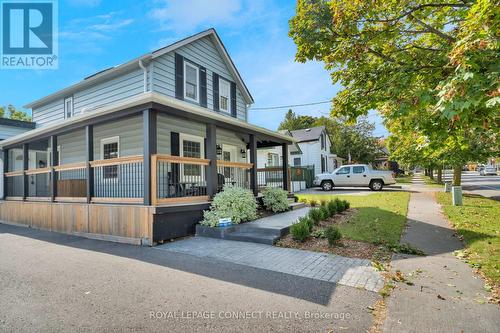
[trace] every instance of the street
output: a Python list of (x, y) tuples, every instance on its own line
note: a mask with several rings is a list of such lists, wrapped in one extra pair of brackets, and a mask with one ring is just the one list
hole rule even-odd
[[(472, 171), (462, 172), (462, 186), (465, 193), (476, 194), (496, 200), (500, 200), (500, 176), (480, 176), (478, 172)], [(447, 170), (443, 179), (451, 181), (452, 177), (452, 171)]]

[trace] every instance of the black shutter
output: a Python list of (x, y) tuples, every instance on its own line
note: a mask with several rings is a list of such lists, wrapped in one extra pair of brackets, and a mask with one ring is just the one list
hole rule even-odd
[[(171, 155), (174, 156), (180, 156), (180, 142), (179, 133), (173, 132), (171, 132)], [(168, 183), (171, 184), (179, 184), (180, 174), (179, 164), (175, 163), (171, 163), (171, 174)], [(174, 186), (176, 192), (176, 194), (178, 189)]]
[(183, 57), (175, 52), (175, 98), (183, 100), (184, 98), (184, 67), (183, 69), (184, 64)]
[(236, 84), (233, 82), (231, 82), (230, 90), (231, 106), (231, 116), (236, 118), (237, 117), (237, 113), (236, 96)]
[(199, 94), (200, 96), (200, 106), (205, 107), (207, 107), (207, 87), (206, 70), (205, 68), (200, 66), (199, 68), (200, 90)]
[(219, 75), (215, 73), (213, 73), (213, 108), (215, 111), (219, 111)]

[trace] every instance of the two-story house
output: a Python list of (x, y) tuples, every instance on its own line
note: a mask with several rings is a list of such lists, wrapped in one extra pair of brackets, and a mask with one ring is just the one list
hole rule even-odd
[[(331, 153), (331, 143), (327, 132), (325, 126), (319, 126), (306, 129), (288, 131), (282, 132), (294, 138), (297, 141), (289, 146), (288, 164), (292, 166), (313, 166), (315, 174), (327, 172), (331, 172), (342, 164), (343, 159)], [(258, 167), (261, 168), (281, 166), (283, 161), (282, 150), (275, 148), (264, 148), (258, 150)]]
[[(0, 220), (16, 222), (50, 230), (133, 243), (149, 244), (193, 233), (196, 222), (201, 220), (203, 210), (209, 207), (210, 200), (226, 183), (251, 188), (257, 196), (257, 148), (279, 146), (285, 155), (293, 138), (247, 123), (247, 110), (254, 100), (214, 28), (190, 37), (112, 68), (97, 73), (73, 85), (30, 103), (26, 107), (31, 108), (36, 129), (0, 142), (3, 151), (5, 195), (0, 204)], [(287, 169), (284, 165), (281, 179), (287, 179)], [(286, 180), (281, 187), (288, 189)], [(32, 160), (33, 151), (38, 157)]]

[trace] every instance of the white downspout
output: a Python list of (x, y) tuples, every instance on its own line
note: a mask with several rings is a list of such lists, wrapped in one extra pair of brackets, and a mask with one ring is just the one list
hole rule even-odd
[(140, 68), (143, 70), (143, 81), (144, 93), (148, 92), (147, 91), (147, 69), (144, 65), (142, 61), (142, 59), (140, 59), (138, 63)]

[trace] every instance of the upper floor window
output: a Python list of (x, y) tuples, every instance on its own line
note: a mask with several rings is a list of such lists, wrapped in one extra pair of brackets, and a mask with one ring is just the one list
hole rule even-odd
[(219, 108), (221, 111), (230, 112), (231, 108), (230, 93), (230, 82), (222, 78), (219, 78)]
[(195, 102), (199, 102), (199, 95), (198, 91), (199, 83), (199, 68), (196, 66), (186, 61), (184, 63), (184, 98)]
[(65, 118), (70, 118), (74, 115), (73, 108), (73, 97), (67, 97), (64, 102), (64, 106)]

